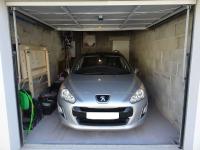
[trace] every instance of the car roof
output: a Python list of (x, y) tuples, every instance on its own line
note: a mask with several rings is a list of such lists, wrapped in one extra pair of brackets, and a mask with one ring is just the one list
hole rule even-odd
[(119, 52), (93, 52), (89, 53), (86, 53), (81, 56), (89, 56), (100, 55), (104, 56), (103, 55), (118, 56), (124, 56)]

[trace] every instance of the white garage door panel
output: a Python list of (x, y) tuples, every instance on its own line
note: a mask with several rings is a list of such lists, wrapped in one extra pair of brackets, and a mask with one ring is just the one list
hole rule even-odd
[(30, 0), (6, 0), (7, 7), (8, 6), (67, 6), (65, 5), (72, 6), (85, 6), (104, 5), (161, 5), (166, 5), (185, 4), (196, 4), (196, 0), (129, 0), (123, 1), (123, 3), (119, 0), (109, 0), (111, 1), (103, 0), (99, 1), (95, 0), (90, 0), (86, 1), (84, 0), (57, 0)]
[[(147, 29), (152, 26), (166, 19), (183, 11), (186, 10), (186, 4), (195, 4), (197, 0), (132, 0), (126, 1), (114, 0), (104, 0), (98, 1), (90, 0), (86, 1), (82, 0), (61, 0), (57, 1), (51, 0), (34, 0), (30, 1), (26, 0), (7, 0), (7, 6), (20, 6), (16, 7), (16, 11), (28, 16), (54, 29), (61, 31), (106, 31), (110, 30), (112, 31), (119, 30), (117, 31), (130, 30), (142, 30)], [(101, 19), (99, 19), (101, 15)]]

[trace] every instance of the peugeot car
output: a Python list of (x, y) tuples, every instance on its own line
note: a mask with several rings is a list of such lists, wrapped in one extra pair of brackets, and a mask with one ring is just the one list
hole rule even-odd
[(124, 130), (134, 128), (142, 124), (146, 117), (148, 105), (148, 99), (147, 94), (145, 88), (143, 84), (136, 74), (123, 55), (118, 52), (114, 52), (106, 53), (100, 52), (102, 53), (90, 53), (82, 55), (77, 61), (72, 68), (68, 76), (63, 83), (60, 88), (58, 96), (58, 111), (60, 115), (61, 121), (64, 125), (75, 129), (84, 130)]

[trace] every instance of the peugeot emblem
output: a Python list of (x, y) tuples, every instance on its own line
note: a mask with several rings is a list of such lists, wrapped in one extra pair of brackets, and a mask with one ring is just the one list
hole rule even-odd
[(109, 100), (110, 96), (108, 95), (96, 95), (97, 102), (100, 103), (107, 103)]

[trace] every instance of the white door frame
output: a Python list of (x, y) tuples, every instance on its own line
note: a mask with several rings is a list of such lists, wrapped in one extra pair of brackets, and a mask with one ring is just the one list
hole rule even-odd
[(195, 150), (199, 150), (200, 148), (200, 0), (198, 0), (196, 6), (195, 10), (194, 23), (193, 30), (192, 47), (190, 73), (189, 83), (189, 87), (187, 105), (187, 109), (186, 120), (185, 129), (184, 148), (186, 150), (190, 150), (194, 149)]
[(7, 8), (5, 4), (4, 0), (0, 0), (0, 31), (1, 35), (0, 36), (0, 135), (0, 149), (3, 150), (15, 149), (15, 150), (20, 148), (20, 139), (19, 132), (18, 115), (16, 100), (15, 87), (14, 80), (13, 63), (11, 47), (10, 31), (9, 26), (8, 15)]
[[(11, 47), (10, 36), (9, 25), (7, 9), (6, 5), (5, 0), (0, 0), (0, 18), (1, 22), (0, 31), (1, 34), (0, 39), (0, 97), (1, 95), (0, 102), (0, 134), (1, 132), (0, 141), (0, 149), (7, 150), (13, 150), (20, 149), (20, 141), (17, 111), (16, 102), (16, 98), (14, 81), (12, 56)], [(187, 112), (186, 125), (185, 129), (184, 150), (200, 150), (200, 141), (199, 143), (200, 135), (200, 70), (199, 72), (200, 57), (200, 0), (198, 0), (196, 6), (196, 12), (194, 18), (195, 19), (194, 26), (194, 30), (192, 46), (192, 55), (190, 73), (189, 91), (188, 95)], [(180, 0), (172, 0), (167, 2), (176, 3), (181, 2)], [(196, 2), (193, 0), (183, 0), (182, 2)], [(46, 2), (42, 4), (48, 4), (53, 6), (55, 3), (51, 2), (50, 4)], [(164, 5), (166, 1), (162, 0), (158, 1)], [(16, 3), (15, 4), (32, 4), (27, 2), (23, 3)], [(140, 2), (140, 4), (147, 4), (147, 1)], [(116, 1), (116, 4), (124, 4), (119, 1)], [(34, 5), (38, 4), (41, 5), (42, 3), (35, 2)], [(111, 4), (113, 3), (106, 2), (106, 4)], [(87, 5), (92, 3), (87, 2)], [(147, 145), (146, 148), (151, 147)], [(134, 2), (139, 2), (138, 0)], [(153, 2), (158, 2), (157, 0)], [(9, 4), (14, 4), (10, 2)]]
[(41, 1), (35, 0), (7, 0), (6, 5), (9, 6), (100, 6), (104, 5), (102, 6), (125, 5), (178, 5), (195, 4), (196, 2), (196, 0), (126, 0), (122, 1), (118, 0), (50, 0), (39, 0)]

